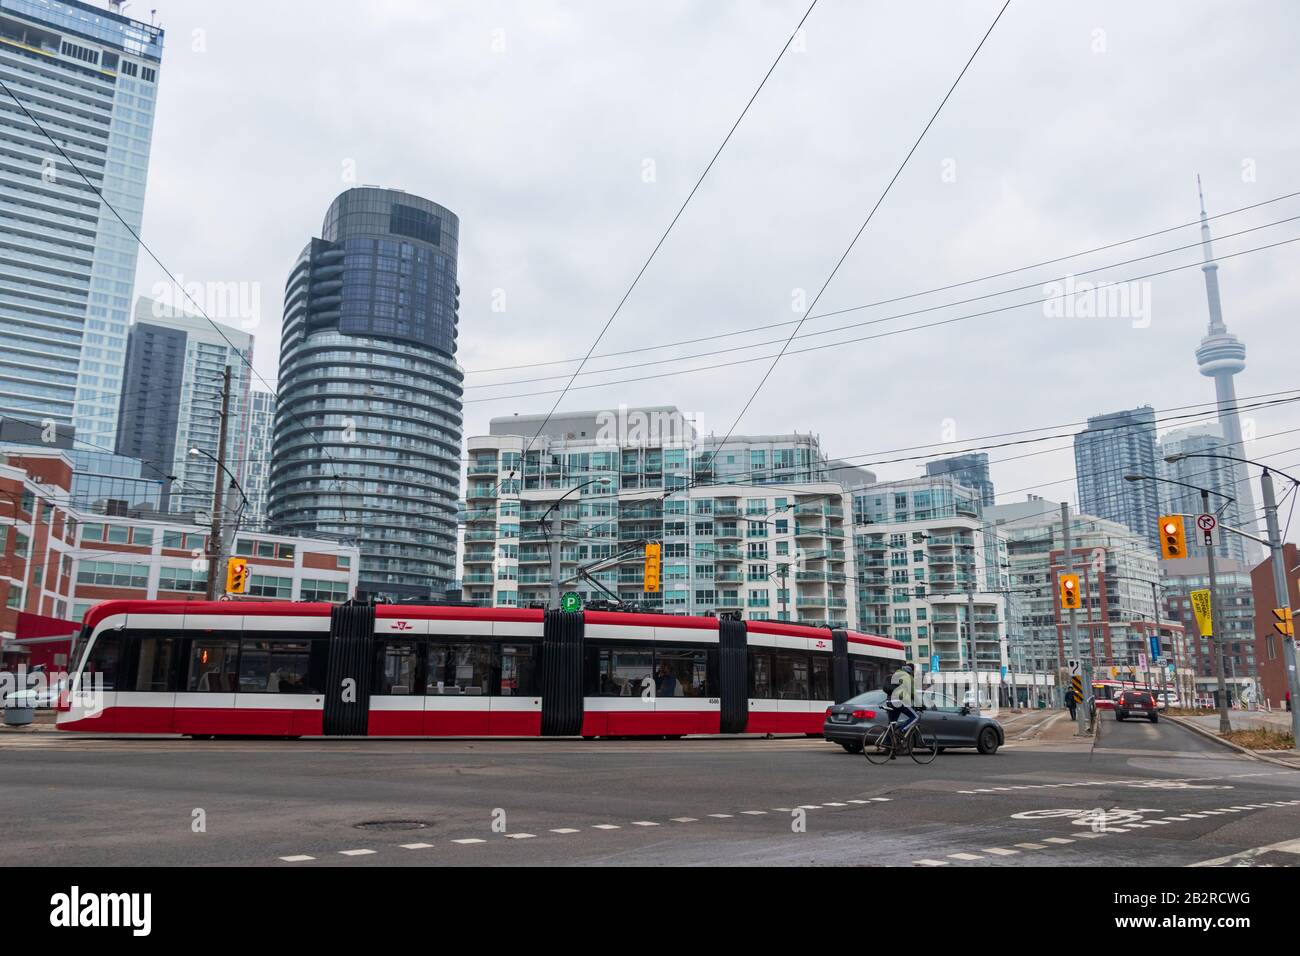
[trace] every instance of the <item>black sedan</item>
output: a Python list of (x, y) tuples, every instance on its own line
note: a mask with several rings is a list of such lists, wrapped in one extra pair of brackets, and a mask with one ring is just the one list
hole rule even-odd
[[(940, 749), (975, 748), (982, 754), (993, 754), (1006, 741), (1003, 729), (995, 719), (981, 715), (965, 704), (950, 706), (929, 706), (920, 711), (921, 731), (937, 738)], [(888, 697), (884, 691), (877, 690), (864, 693), (845, 702), (828, 708), (823, 730), (824, 739), (839, 744), (849, 753), (862, 753), (864, 736), (873, 738), (884, 730), (890, 720), (885, 704)]]

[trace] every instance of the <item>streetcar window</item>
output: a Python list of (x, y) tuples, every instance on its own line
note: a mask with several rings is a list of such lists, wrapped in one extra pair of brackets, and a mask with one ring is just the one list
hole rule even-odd
[(812, 660), (812, 694), (811, 699), (817, 701), (829, 701), (834, 699), (831, 684), (831, 661), (829, 657), (822, 655), (813, 655)]
[(640, 696), (651, 684), (653, 668), (653, 646), (587, 647), (589, 680), (595, 679), (595, 686), (588, 686), (587, 691), (591, 696), (625, 697)]
[(503, 644), (501, 650), (501, 673), (500, 694), (504, 696), (530, 696), (538, 693), (536, 674), (536, 657), (534, 645), (526, 644)]
[(756, 699), (772, 699), (771, 680), (771, 652), (766, 650), (749, 649), (749, 697)]
[(415, 643), (411, 641), (385, 641), (380, 685), (376, 692), (385, 695), (407, 695), (415, 692), (419, 654)]
[(317, 693), (308, 680), (309, 644), (305, 642), (267, 641), (244, 639), (241, 643), (238, 689), (244, 693)]
[(707, 652), (702, 649), (671, 649), (655, 648), (655, 693), (657, 697), (705, 697), (709, 695), (707, 684)]
[(88, 691), (101, 689), (107, 691), (115, 689), (118, 670), (120, 647), (120, 637), (115, 634), (101, 634), (94, 641), (83, 674), (81, 685), (82, 689)]
[(809, 658), (807, 654), (779, 651), (774, 654), (773, 677), (773, 686), (776, 700), (808, 700), (809, 678)]
[(176, 689), (169, 685), (169, 679), (174, 642), (170, 638), (158, 637), (143, 637), (138, 639), (139, 653), (136, 669), (135, 690), (142, 692), (164, 692)]
[(237, 676), (237, 665), (239, 642), (233, 639), (200, 639), (195, 640), (190, 659), (187, 686), (189, 692), (233, 693), (238, 689)]
[(861, 660), (852, 660), (852, 676), (853, 692), (858, 695), (871, 690), (879, 689), (883, 682), (880, 664), (874, 662)]
[(488, 645), (472, 643), (445, 643), (438, 642), (429, 644), (427, 694), (448, 694), (487, 695), (491, 670), (491, 650)]

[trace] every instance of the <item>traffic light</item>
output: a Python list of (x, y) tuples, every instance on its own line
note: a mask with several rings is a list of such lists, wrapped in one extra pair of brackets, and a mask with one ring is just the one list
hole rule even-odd
[(644, 568), (643, 593), (660, 592), (661, 565), (661, 544), (652, 542), (646, 544)]
[(1176, 515), (1166, 515), (1159, 518), (1161, 548), (1162, 556), (1167, 559), (1180, 559), (1188, 556), (1185, 538), (1184, 520), (1182, 516)]
[(1288, 638), (1294, 636), (1293, 611), (1289, 608), (1276, 608), (1272, 610), (1276, 620), (1273, 625), (1274, 629), (1281, 635)]
[(1062, 574), (1059, 579), (1060, 599), (1062, 609), (1071, 610), (1081, 608), (1081, 602), (1079, 578), (1078, 574)]
[(248, 581), (248, 573), (247, 560), (239, 557), (232, 557), (227, 561), (226, 594), (242, 594), (246, 592)]

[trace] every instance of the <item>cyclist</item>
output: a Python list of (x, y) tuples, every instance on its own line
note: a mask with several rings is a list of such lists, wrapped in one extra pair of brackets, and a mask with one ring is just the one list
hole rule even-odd
[(914, 663), (905, 661), (891, 677), (892, 689), (889, 700), (889, 709), (891, 721), (895, 724), (896, 739), (901, 741), (907, 732), (920, 717), (914, 707), (916, 702), (915, 695)]

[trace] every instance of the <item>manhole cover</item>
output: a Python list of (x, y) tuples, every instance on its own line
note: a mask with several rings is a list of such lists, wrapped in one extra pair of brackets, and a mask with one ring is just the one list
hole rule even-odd
[(431, 825), (427, 822), (415, 820), (380, 820), (378, 821), (369, 821), (356, 824), (355, 828), (367, 830), (386, 831), (400, 831), (425, 829)]

